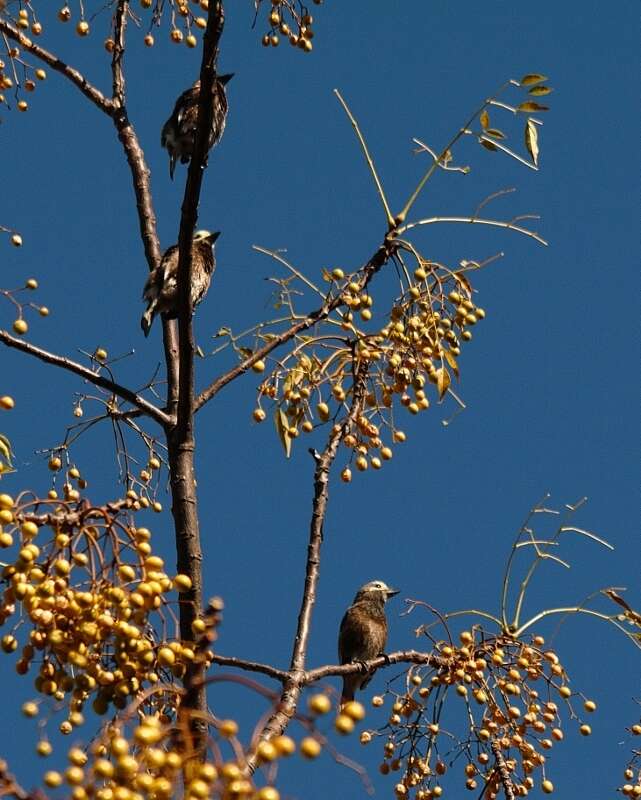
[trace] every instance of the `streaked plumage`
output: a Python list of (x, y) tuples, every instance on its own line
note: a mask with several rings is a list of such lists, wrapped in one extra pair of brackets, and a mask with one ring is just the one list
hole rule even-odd
[[(387, 622), (385, 614), (385, 604), (388, 599), (397, 594), (398, 590), (392, 589), (380, 580), (374, 580), (362, 586), (358, 591), (351, 606), (347, 610), (341, 622), (338, 643), (339, 660), (341, 664), (366, 661), (376, 657), (384, 652), (387, 639)], [(343, 676), (341, 704), (354, 699), (355, 690), (366, 688), (374, 673), (358, 674)]]
[[(169, 151), (170, 163), (170, 176), (173, 180), (175, 165), (178, 159), (183, 163), (188, 163), (193, 154), (198, 112), (198, 103), (200, 91), (200, 80), (196, 80), (192, 87), (183, 92), (176, 102), (173, 112), (162, 128), (161, 137), (161, 146)], [(218, 143), (224, 132), (228, 110), (228, 104), (225, 88), (228, 81), (232, 78), (234, 74), (227, 74), (216, 77), (212, 86), (213, 100), (213, 119), (208, 144), (208, 150)]]
[[(178, 246), (174, 245), (166, 250), (158, 267), (151, 271), (144, 288), (143, 299), (149, 304), (141, 319), (141, 328), (147, 337), (155, 317), (159, 312), (169, 319), (177, 317), (177, 275), (179, 256)], [(193, 308), (201, 302), (208, 289), (216, 264), (214, 250), (214, 243), (219, 236), (219, 232), (198, 231), (194, 236), (192, 247), (192, 275), (191, 300)]]

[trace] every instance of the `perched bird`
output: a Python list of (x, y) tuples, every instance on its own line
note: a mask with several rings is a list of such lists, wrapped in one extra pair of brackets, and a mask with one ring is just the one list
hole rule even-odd
[[(178, 245), (173, 245), (165, 251), (159, 264), (149, 275), (143, 291), (143, 299), (149, 304), (141, 319), (141, 326), (145, 336), (148, 336), (154, 318), (159, 312), (169, 319), (177, 317), (177, 275), (179, 256)], [(219, 236), (219, 232), (210, 233), (204, 229), (195, 233), (192, 246), (192, 273), (191, 300), (193, 309), (199, 304), (208, 290), (216, 264), (214, 252), (214, 243)]]
[[(200, 92), (200, 80), (196, 80), (192, 87), (183, 92), (177, 100), (173, 112), (163, 126), (161, 133), (161, 146), (167, 149), (170, 158), (169, 167), (172, 181), (177, 158), (184, 164), (188, 163), (193, 155), (198, 113), (198, 104)], [(227, 74), (215, 77), (212, 89), (213, 99), (213, 120), (208, 142), (208, 150), (218, 143), (224, 132), (228, 110), (228, 104), (225, 87), (234, 74)]]
[[(341, 664), (366, 661), (376, 657), (384, 652), (387, 638), (387, 622), (385, 614), (385, 603), (399, 591), (391, 588), (379, 579), (367, 583), (359, 589), (352, 604), (347, 610), (341, 622), (338, 643), (339, 659)], [(353, 674), (344, 676), (341, 704), (354, 699), (354, 694), (357, 689), (364, 689), (372, 678), (373, 673)]]

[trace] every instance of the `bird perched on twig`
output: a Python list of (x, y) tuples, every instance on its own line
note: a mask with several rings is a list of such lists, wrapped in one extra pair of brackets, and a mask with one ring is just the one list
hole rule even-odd
[[(178, 294), (177, 287), (177, 276), (179, 257), (178, 245), (173, 245), (165, 251), (159, 265), (150, 272), (143, 291), (143, 299), (149, 304), (141, 319), (141, 327), (146, 337), (148, 335), (155, 316), (159, 313), (169, 319), (176, 318)], [(192, 309), (199, 304), (208, 290), (216, 264), (214, 250), (214, 244), (220, 232), (211, 233), (205, 229), (195, 233), (192, 246), (192, 273), (191, 296)]]
[[(385, 603), (399, 591), (389, 587), (383, 581), (375, 580), (367, 583), (359, 589), (352, 604), (347, 610), (341, 622), (338, 643), (339, 659), (341, 664), (353, 662), (364, 662), (383, 654), (387, 638), (387, 622), (385, 614)], [(366, 688), (374, 673), (369, 672), (365, 674), (354, 674), (343, 676), (343, 684), (341, 704), (354, 699), (355, 690)]]
[[(172, 181), (177, 160), (184, 164), (188, 163), (193, 155), (197, 125), (198, 107), (200, 92), (200, 80), (196, 80), (192, 87), (182, 93), (177, 100), (173, 112), (163, 126), (161, 133), (161, 146), (168, 150), (170, 160), (169, 165)], [(225, 87), (234, 74), (227, 74), (215, 77), (212, 88), (213, 102), (213, 110), (212, 127), (209, 134), (208, 145), (208, 150), (218, 143), (224, 132), (228, 110), (228, 104)]]

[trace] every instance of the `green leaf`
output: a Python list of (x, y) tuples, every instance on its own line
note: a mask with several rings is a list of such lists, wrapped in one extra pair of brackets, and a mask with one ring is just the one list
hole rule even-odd
[(523, 76), (519, 82), (523, 86), (530, 86), (548, 80), (546, 76), (539, 74), (535, 73), (531, 73)]
[(280, 408), (276, 410), (275, 417), (275, 421), (276, 429), (287, 458), (289, 458), (291, 453), (291, 437), (289, 434), (289, 422), (285, 413)]
[(522, 112), (527, 112), (527, 113), (539, 111), (544, 112), (549, 110), (549, 107), (539, 104), (533, 101), (527, 101), (522, 103), (517, 107), (517, 111)]
[(535, 86), (528, 90), (528, 94), (534, 96), (542, 96), (550, 94), (553, 90), (550, 86)]
[(531, 119), (528, 118), (525, 129), (525, 144), (535, 166), (539, 165), (538, 164), (539, 149), (538, 142), (538, 133), (537, 126), (533, 123)]
[(489, 116), (488, 111), (484, 109), (481, 113), (479, 118), (481, 126), (485, 129), (489, 128), (490, 122)]

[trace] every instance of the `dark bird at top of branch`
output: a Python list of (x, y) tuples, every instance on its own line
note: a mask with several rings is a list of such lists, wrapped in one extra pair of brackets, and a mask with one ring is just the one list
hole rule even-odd
[[(375, 580), (367, 583), (359, 589), (352, 604), (347, 610), (341, 622), (338, 643), (339, 663), (364, 662), (383, 654), (387, 639), (387, 621), (385, 613), (385, 602), (398, 593), (398, 590), (390, 588), (383, 581)], [(343, 677), (341, 704), (354, 699), (355, 690), (366, 688), (374, 673), (369, 672), (365, 674), (347, 675)]]
[[(177, 282), (179, 255), (178, 245), (174, 245), (166, 250), (158, 267), (151, 271), (144, 288), (143, 299), (149, 304), (141, 319), (141, 326), (145, 336), (148, 336), (153, 320), (158, 313), (169, 319), (176, 318), (178, 297)], [(216, 264), (214, 249), (214, 244), (220, 232), (211, 233), (205, 229), (195, 233), (192, 246), (192, 273), (191, 298), (192, 310), (200, 303), (208, 290)]]
[[(177, 159), (184, 164), (188, 163), (193, 155), (196, 135), (200, 89), (200, 80), (196, 80), (192, 87), (183, 92), (177, 100), (173, 112), (163, 126), (161, 134), (161, 146), (168, 151), (170, 159), (169, 166), (172, 181)], [(213, 119), (208, 141), (208, 150), (215, 146), (222, 137), (225, 127), (228, 110), (228, 104), (225, 87), (234, 74), (225, 74), (215, 78), (212, 88), (213, 102)]]

